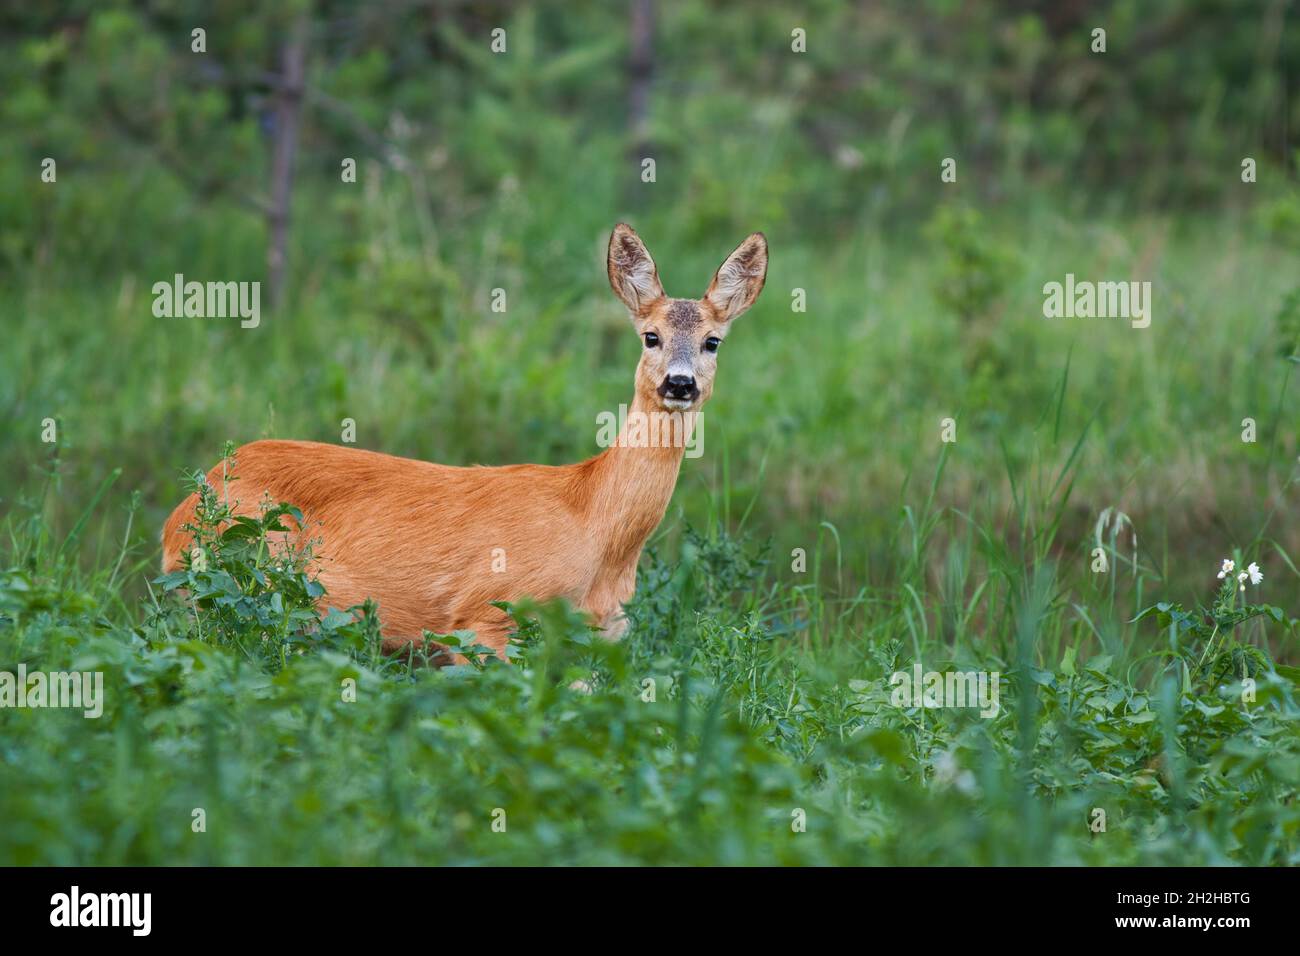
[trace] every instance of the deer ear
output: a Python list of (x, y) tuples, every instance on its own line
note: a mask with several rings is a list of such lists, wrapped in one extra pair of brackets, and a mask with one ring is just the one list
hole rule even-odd
[(768, 261), (767, 244), (763, 233), (753, 233), (737, 247), (718, 269), (704, 297), (724, 322), (729, 322), (752, 306), (764, 286)]
[(607, 255), (607, 268), (610, 284), (615, 293), (624, 303), (634, 317), (642, 314), (648, 305), (665, 295), (657, 274), (657, 267), (641, 239), (631, 227), (620, 222), (612, 232)]

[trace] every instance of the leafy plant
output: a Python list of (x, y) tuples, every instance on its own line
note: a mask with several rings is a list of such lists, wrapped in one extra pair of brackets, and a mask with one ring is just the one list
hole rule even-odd
[(1234, 674), (1242, 679), (1255, 677), (1258, 673), (1274, 668), (1265, 651), (1240, 639), (1245, 624), (1255, 618), (1266, 617), (1278, 623), (1286, 622), (1286, 614), (1273, 605), (1252, 603), (1244, 598), (1248, 584), (1257, 584), (1262, 578), (1253, 562), (1246, 570), (1236, 572), (1236, 561), (1226, 558), (1219, 574), (1222, 583), (1209, 607), (1199, 606), (1189, 611), (1176, 602), (1161, 602), (1141, 611), (1134, 621), (1154, 618), (1161, 627), (1168, 629), (1171, 643), (1185, 663), (1190, 665), (1191, 676), (1213, 686), (1226, 677)]
[(926, 227), (927, 236), (942, 252), (944, 257), (934, 288), (936, 298), (945, 309), (960, 318), (965, 326), (990, 315), (1006, 294), (1017, 267), (1015, 252), (991, 233), (983, 218), (974, 207), (945, 205), (938, 208)]
[[(190, 477), (190, 486), (197, 497), (194, 520), (183, 527), (192, 537), (192, 549), (182, 557), (183, 567), (152, 580), (166, 592), (179, 594), (192, 603), (194, 612), (184, 618), (198, 639), (234, 646), (247, 655), (283, 667), (289, 655), (319, 646), (375, 655), (379, 643), (379, 623), (375, 606), (370, 602), (342, 611), (331, 608), (322, 616), (316, 606), (326, 590), (310, 571), (311, 545), (299, 539), (305, 528), (303, 514), (291, 504), (263, 502), (257, 517), (233, 512), (227, 495), (219, 493), (201, 472)], [(237, 462), (229, 442), (222, 457), (223, 489), (236, 480)]]

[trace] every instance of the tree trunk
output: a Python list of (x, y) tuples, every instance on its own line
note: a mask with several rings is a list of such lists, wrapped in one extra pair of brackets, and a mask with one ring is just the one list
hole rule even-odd
[(288, 273), (288, 251), (294, 163), (298, 140), (303, 98), (309, 19), (304, 15), (296, 18), (281, 51), (280, 81), (277, 89), (274, 118), (270, 205), (267, 215), (270, 238), (267, 255), (269, 292), (272, 305), (278, 307), (283, 301)]
[(650, 89), (654, 70), (654, 0), (631, 0), (629, 82), (629, 126), (631, 138), (631, 147), (637, 159), (644, 158), (650, 147), (649, 114)]

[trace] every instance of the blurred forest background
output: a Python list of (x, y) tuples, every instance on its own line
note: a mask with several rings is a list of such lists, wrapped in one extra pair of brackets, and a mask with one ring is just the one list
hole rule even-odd
[[(181, 494), (180, 471), (211, 465), (223, 441), (272, 436), (338, 441), (342, 418), (355, 419), (359, 446), (457, 464), (573, 461), (594, 452), (595, 415), (628, 399), (638, 345), (604, 279), (602, 248), (615, 221), (633, 222), (654, 252), (670, 295), (698, 296), (726, 252), (751, 229), (767, 232), (773, 257), (766, 294), (727, 344), (700, 461), (687, 462), (673, 512), (697, 524), (720, 520), (774, 539), (777, 555), (819, 545), (835, 525), (844, 593), (892, 578), (899, 508), (922, 498), (940, 461), (939, 420), (959, 421), (937, 502), (977, 510), (1006, 536), (1026, 532), (1022, 485), (1074, 462), (1054, 552), (1085, 567), (1102, 510), (1116, 507), (1137, 526), (1141, 575), (1203, 594), (1223, 552), (1257, 544), (1295, 555), (1300, 532), (1285, 520), (1300, 431), (1292, 372), (1300, 324), (1300, 185), (1297, 181), (1300, 32), (1289, 0), (716, 3), (306, 2), (75, 2), (5, 6), (0, 15), (0, 305), (4, 340), (0, 371), (0, 495), (6, 507), (37, 489), (57, 458), (59, 492), (42, 506), (65, 525), (76, 519), (111, 469), (123, 469), (107, 500), (142, 491), (141, 559), (152, 562), (156, 527)], [(256, 331), (230, 320), (155, 319), (149, 287), (177, 272), (192, 280), (262, 280), (264, 318)], [(1154, 323), (1143, 331), (1122, 320), (1043, 318), (1041, 287), (1065, 277), (1154, 282)], [(1271, 598), (1297, 611), (1298, 576), (1286, 557), (1272, 564)], [(57, 445), (38, 442), (45, 417), (59, 421)], [(94, 517), (117, 536), (122, 515), (102, 508)], [(941, 161), (956, 159), (957, 182), (940, 182)], [(57, 182), (41, 182), (43, 158), (57, 160)], [(1243, 418), (1258, 422), (1258, 441), (1242, 443)], [(1243, 158), (1257, 161), (1257, 182), (1242, 183)], [(642, 182), (642, 158), (656, 160), (655, 182)], [(494, 288), (508, 294), (505, 313), (490, 309)], [(357, 161), (355, 184), (340, 175), (346, 158)]]

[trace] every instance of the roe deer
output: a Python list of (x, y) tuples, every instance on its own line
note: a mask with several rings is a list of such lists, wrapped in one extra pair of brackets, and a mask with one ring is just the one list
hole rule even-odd
[[(343, 608), (375, 599), (386, 651), (392, 653), (422, 642), (421, 633), (469, 630), (503, 658), (511, 619), (489, 601), (566, 598), (614, 640), (627, 628), (621, 606), (633, 596), (641, 549), (666, 512), (676, 482), (685, 441), (713, 387), (717, 350), (734, 319), (753, 305), (765, 282), (768, 249), (762, 233), (750, 234), (720, 266), (702, 299), (670, 299), (663, 291), (654, 261), (633, 228), (621, 223), (612, 232), (607, 254), (608, 281), (625, 306), (643, 343), (628, 420), (614, 445), (584, 462), (563, 466), (453, 467), (322, 443), (275, 440), (254, 441), (238, 449), (229, 488), (220, 463), (207, 474), (207, 482), (230, 499), (232, 512), (256, 515), (264, 497), (297, 505), (307, 526), (295, 532), (315, 542), (311, 568), (328, 591), (322, 601)], [(162, 534), (164, 574), (180, 568), (190, 541), (184, 526), (194, 521), (197, 495), (192, 494), (169, 516)], [(638, 415), (662, 421), (667, 411), (686, 420), (678, 442), (648, 442), (629, 434)]]

